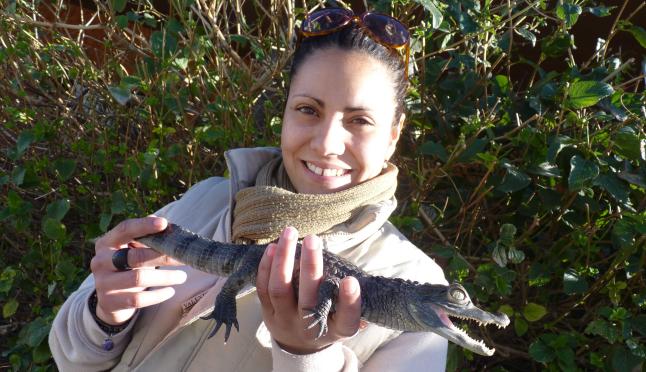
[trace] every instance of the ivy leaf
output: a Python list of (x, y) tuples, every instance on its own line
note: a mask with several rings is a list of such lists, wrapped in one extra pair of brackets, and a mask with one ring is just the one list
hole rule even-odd
[(531, 344), (529, 348), (529, 353), (532, 358), (538, 362), (543, 363), (547, 363), (551, 361), (556, 357), (552, 349), (546, 343), (543, 339), (544, 338), (540, 338)]
[(60, 199), (53, 202), (48, 205), (46, 209), (47, 211), (47, 216), (55, 220), (60, 222), (69, 210), (70, 208), (70, 201), (67, 199)]
[(446, 150), (442, 144), (433, 141), (429, 141), (420, 146), (419, 152), (425, 155), (432, 155), (438, 157), (442, 162), (446, 162), (448, 159), (448, 154)]
[(531, 42), (533, 48), (536, 44), (537, 39), (535, 35), (535, 34), (530, 31), (524, 26), (514, 31), (516, 31), (521, 37)]
[(578, 155), (574, 155), (570, 160), (571, 171), (568, 180), (568, 186), (571, 192), (580, 190), (593, 180), (596, 179), (599, 174), (599, 167), (594, 163)]
[(432, 25), (433, 29), (438, 29), (443, 21), (443, 14), (437, 4), (432, 0), (416, 0), (417, 3), (422, 5), (425, 9), (429, 11), (432, 17)]
[(54, 163), (54, 167), (61, 181), (65, 181), (69, 179), (73, 174), (75, 170), (76, 166), (76, 161), (71, 159), (57, 159)]
[(523, 310), (523, 314), (526, 319), (530, 322), (534, 322), (539, 320), (544, 317), (547, 312), (546, 308), (544, 306), (534, 303), (529, 302)]
[(646, 139), (640, 139), (635, 129), (629, 126), (627, 126), (618, 130), (613, 138), (615, 146), (615, 150), (622, 156), (630, 160), (637, 160), (640, 158), (646, 161)]
[(580, 293), (584, 293), (588, 288), (588, 283), (578, 274), (576, 270), (570, 268), (565, 271), (563, 275), (564, 292), (570, 295)]
[(530, 173), (543, 176), (561, 178), (561, 173), (559, 169), (555, 164), (548, 162), (544, 162), (537, 165), (531, 167), (527, 170), (529, 174)]
[(507, 193), (512, 193), (521, 190), (530, 185), (531, 179), (528, 175), (520, 171), (514, 166), (508, 165), (507, 168), (507, 172), (504, 177), (502, 183), (495, 188), (499, 191)]
[(108, 89), (111, 95), (119, 105), (125, 106), (130, 100), (131, 98), (131, 94), (130, 90), (124, 87), (118, 86), (109, 86)]
[(519, 317), (515, 317), (514, 322), (514, 326), (515, 332), (519, 337), (523, 335), (527, 332), (529, 326), (528, 324), (523, 318)]
[(467, 162), (476, 156), (476, 154), (480, 153), (484, 151), (489, 141), (483, 138), (479, 138), (474, 140), (458, 157), (457, 160), (460, 162)]
[(568, 89), (567, 104), (574, 109), (580, 109), (594, 105), (603, 98), (611, 95), (614, 91), (611, 85), (602, 82), (594, 81), (578, 81), (571, 84)]
[(617, 7), (615, 6), (608, 7), (602, 6), (598, 6), (596, 7), (587, 7), (586, 6), (585, 11), (598, 17), (605, 17), (611, 15), (610, 11), (615, 8)]
[(569, 3), (563, 3), (562, 5), (558, 5), (556, 9), (556, 13), (557, 17), (565, 22), (567, 28), (572, 27), (577, 21), (579, 16), (582, 12), (582, 8), (578, 5), (573, 4)]
[(18, 301), (14, 298), (13, 298), (9, 300), (3, 305), (2, 314), (3, 312), (3, 318), (7, 319), (14, 315), (15, 314), (17, 310), (19, 305)]
[(43, 224), (43, 228), (42, 229), (46, 236), (51, 239), (60, 241), (65, 237), (66, 231), (66, 226), (59, 221), (53, 218), (47, 218)]
[(605, 190), (616, 200), (625, 206), (631, 206), (630, 195), (630, 188), (625, 184), (619, 180), (619, 178), (612, 174), (603, 174), (598, 177), (594, 182), (594, 184), (599, 186)]
[(112, 0), (112, 5), (115, 12), (119, 13), (123, 11), (124, 10), (127, 3), (127, 0)]

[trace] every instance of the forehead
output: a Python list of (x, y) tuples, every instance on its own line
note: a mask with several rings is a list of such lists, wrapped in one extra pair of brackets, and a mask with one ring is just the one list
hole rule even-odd
[(362, 52), (342, 50), (338, 48), (330, 48), (328, 49), (320, 50), (308, 56), (293, 77), (290, 89), (290, 95), (304, 94), (316, 97), (330, 103), (337, 103), (345, 105), (362, 105), (374, 109), (394, 109), (395, 101), (395, 87), (392, 72), (382, 62)]

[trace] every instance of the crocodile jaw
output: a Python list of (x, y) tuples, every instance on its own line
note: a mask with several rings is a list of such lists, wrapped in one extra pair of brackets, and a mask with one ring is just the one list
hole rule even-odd
[[(472, 338), (464, 331), (453, 324), (444, 310), (436, 306), (431, 306), (441, 320), (441, 325), (432, 329), (432, 331), (444, 337), (462, 347), (478, 354), (485, 356), (492, 356), (495, 352), (495, 348), (490, 348), (486, 346), (482, 340), (477, 340)], [(500, 329), (503, 326), (498, 325)]]

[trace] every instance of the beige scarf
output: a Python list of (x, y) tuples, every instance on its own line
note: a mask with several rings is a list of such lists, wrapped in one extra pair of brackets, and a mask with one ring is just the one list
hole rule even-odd
[(284, 227), (293, 226), (299, 231), (299, 239), (310, 234), (320, 234), (327, 231), (334, 226), (347, 221), (357, 215), (364, 206), (374, 204), (392, 198), (396, 190), (398, 168), (389, 162), (381, 174), (349, 189), (329, 194), (302, 194), (295, 192), (283, 166), (282, 157), (277, 157), (263, 167), (257, 177), (255, 186), (242, 189), (235, 196), (236, 202), (234, 213), (233, 232), (232, 237), (234, 242), (265, 244), (277, 239)]

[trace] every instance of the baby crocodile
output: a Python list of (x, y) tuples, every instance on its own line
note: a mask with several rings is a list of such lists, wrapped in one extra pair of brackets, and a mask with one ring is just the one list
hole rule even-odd
[[(358, 280), (361, 290), (361, 317), (367, 321), (392, 329), (411, 332), (426, 331), (434, 332), (467, 349), (479, 354), (489, 356), (496, 350), (489, 348), (481, 341), (474, 340), (449, 320), (449, 316), (474, 320), (481, 325), (493, 324), (505, 328), (510, 322), (505, 314), (494, 314), (481, 310), (472, 303), (466, 290), (459, 284), (444, 285), (419, 283), (402, 279), (370, 275), (355, 265), (330, 252), (323, 251), (324, 275), (319, 289), (318, 304), (306, 318), (314, 318), (309, 328), (319, 326), (318, 338), (327, 332), (327, 316), (334, 308), (335, 297), (342, 277), (353, 276)], [(215, 335), (222, 325), (226, 326), (225, 341), (229, 338), (232, 326), (239, 330), (236, 306), (236, 294), (247, 284), (255, 285), (258, 266), (267, 245), (240, 245), (220, 243), (203, 238), (172, 223), (164, 231), (135, 239), (161, 253), (172, 257), (201, 271), (228, 277), (221, 291), (216, 298), (214, 310), (206, 319), (215, 319), (216, 325), (209, 337)], [(297, 245), (293, 283), (297, 287), (299, 274), (298, 266), (301, 245)]]

